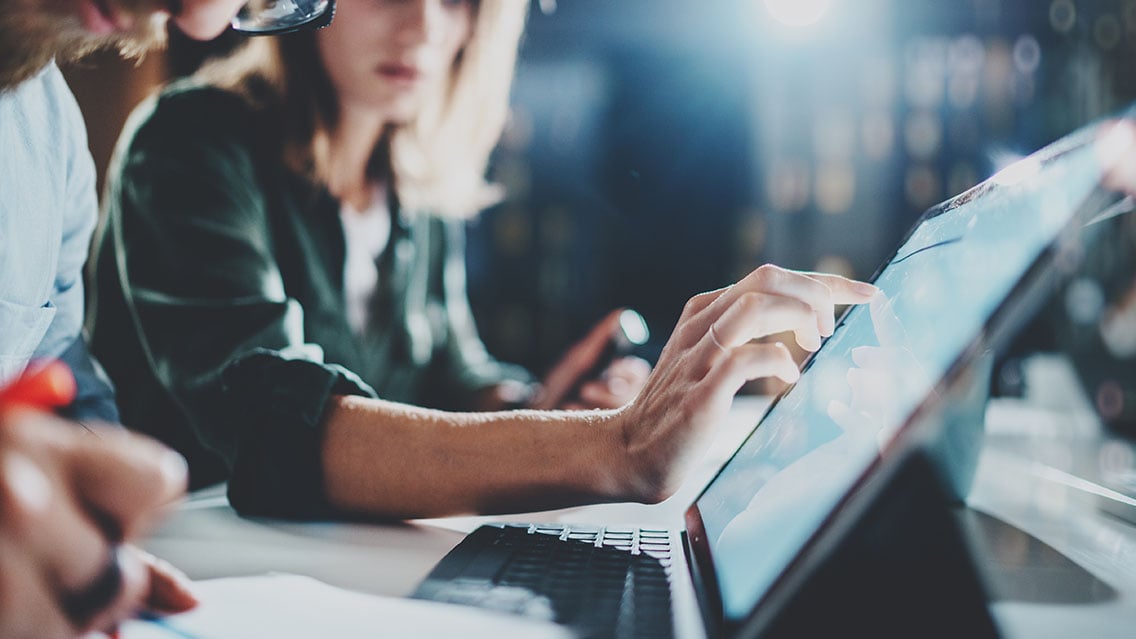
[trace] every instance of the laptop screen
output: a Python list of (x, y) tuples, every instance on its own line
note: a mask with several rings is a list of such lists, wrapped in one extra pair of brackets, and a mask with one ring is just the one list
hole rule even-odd
[(780, 398), (695, 503), (713, 565), (712, 569), (726, 621), (736, 622), (746, 618), (846, 496), (870, 470), (894, 435), (972, 345), (978, 343), (993, 314), (1047, 248), (1077, 219), (1102, 178), (1093, 129), (1089, 127), (1008, 168), (977, 187), (926, 212), (874, 281), (882, 292), (871, 303), (850, 309), (835, 333), (812, 358), (798, 383)]

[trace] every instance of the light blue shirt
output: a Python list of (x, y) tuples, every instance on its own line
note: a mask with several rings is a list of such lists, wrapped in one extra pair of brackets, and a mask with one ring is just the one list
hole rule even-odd
[(31, 359), (60, 356), (81, 334), (84, 299), (82, 273), (97, 215), (94, 166), (87, 144), (85, 126), (78, 105), (54, 62), (32, 78), (0, 94), (0, 384), (21, 373)]

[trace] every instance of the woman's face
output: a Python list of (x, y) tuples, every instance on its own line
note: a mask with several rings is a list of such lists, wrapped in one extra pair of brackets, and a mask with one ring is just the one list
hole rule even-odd
[(421, 109), (425, 98), (448, 82), (456, 55), (470, 38), (474, 17), (473, 0), (338, 0), (336, 14), (331, 25), (317, 33), (319, 51), (342, 108), (378, 111), (390, 122), (402, 122), (413, 118)]

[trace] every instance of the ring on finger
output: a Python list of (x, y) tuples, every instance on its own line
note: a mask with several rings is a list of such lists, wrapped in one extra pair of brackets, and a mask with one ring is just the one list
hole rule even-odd
[(708, 331), (709, 337), (712, 342), (717, 348), (723, 352), (728, 352), (728, 350), (719, 340), (716, 335), (715, 328), (713, 324), (711, 324)]

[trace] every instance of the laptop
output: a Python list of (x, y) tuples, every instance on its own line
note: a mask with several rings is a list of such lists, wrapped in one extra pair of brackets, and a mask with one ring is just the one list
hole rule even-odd
[[(531, 524), (488, 525), (472, 532), (439, 563), (418, 588), (414, 597), (488, 607), (553, 620), (589, 637), (767, 636), (833, 554), (845, 545), (883, 494), (903, 488), (912, 459), (927, 460), (945, 497), (963, 497), (975, 468), (982, 431), (982, 410), (959, 408), (960, 399), (988, 387), (991, 358), (1032, 315), (1076, 259), (1076, 242), (1085, 224), (1120, 198), (1101, 185), (1106, 165), (1131, 143), (1106, 122), (1099, 122), (1057, 141), (970, 190), (925, 212), (873, 279), (883, 296), (845, 312), (834, 333), (806, 363), (800, 380), (772, 403), (741, 445), (687, 509), (683, 531)], [(879, 575), (848, 575), (849, 596)], [(831, 611), (821, 602), (805, 614), (822, 617)], [(852, 626), (843, 629), (859, 635), (872, 629)], [(916, 586), (938, 577), (932, 570)]]

